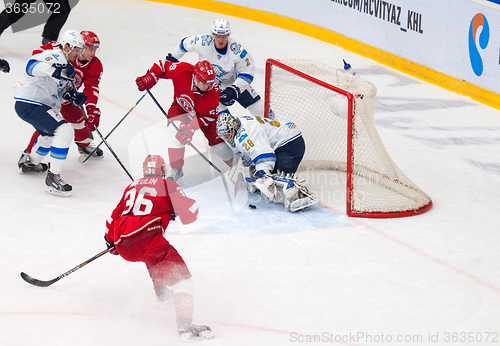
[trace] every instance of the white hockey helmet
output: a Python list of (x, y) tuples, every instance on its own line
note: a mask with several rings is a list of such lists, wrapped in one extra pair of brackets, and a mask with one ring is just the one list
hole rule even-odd
[(212, 34), (223, 35), (230, 35), (231, 31), (230, 25), (228, 21), (223, 19), (218, 19), (213, 22), (212, 27)]
[(218, 137), (229, 143), (234, 146), (234, 138), (241, 126), (241, 122), (239, 118), (234, 116), (229, 113), (224, 112), (219, 114), (216, 125), (216, 129)]
[(71, 52), (74, 48), (82, 48), (82, 50), (85, 46), (85, 42), (83, 36), (78, 32), (74, 30), (69, 30), (65, 32), (61, 35), (61, 39), (59, 41), (63, 48), (68, 44)]

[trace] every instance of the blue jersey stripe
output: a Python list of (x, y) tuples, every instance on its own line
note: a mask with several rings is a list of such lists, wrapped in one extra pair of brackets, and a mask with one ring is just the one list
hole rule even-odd
[(301, 136), (301, 133), (300, 133), (295, 136), (287, 140), (280, 145), (280, 147), (292, 141)]
[(240, 78), (244, 80), (250, 84), (254, 81), (253, 80), (254, 77), (249, 74), (239, 74), (237, 78)]
[(21, 98), (15, 97), (14, 99), (18, 101), (23, 102), (39, 105), (44, 105), (43, 103), (32, 100)]
[(26, 67), (26, 72), (29, 76), (33, 76), (32, 72), (35, 66), (41, 62), (35, 59), (30, 59), (27, 64)]
[(187, 37), (186, 37), (182, 39), (179, 45), (180, 50), (183, 52), (187, 53), (187, 51), (184, 47), (183, 44)]
[(51, 150), (51, 157), (62, 160), (66, 159), (69, 149), (70, 148), (63, 148), (55, 147), (51, 147), (50, 152)]
[(266, 153), (264, 154), (259, 155), (252, 161), (256, 164), (272, 161), (275, 162), (276, 160), (276, 155), (273, 153)]

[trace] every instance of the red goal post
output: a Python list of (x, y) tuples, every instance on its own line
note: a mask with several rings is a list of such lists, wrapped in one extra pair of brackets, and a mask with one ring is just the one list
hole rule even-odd
[(265, 102), (265, 115), (271, 110), (278, 120), (292, 121), (298, 125), (306, 142), (306, 152), (298, 170), (334, 170), (346, 172), (346, 212), (348, 216), (379, 218), (404, 217), (423, 213), (432, 207), (431, 198), (415, 185), (396, 165), (387, 152), (374, 125), (374, 108), (376, 93), (376, 87), (366, 80), (327, 65), (307, 60), (280, 60), (268, 59), (266, 63)]

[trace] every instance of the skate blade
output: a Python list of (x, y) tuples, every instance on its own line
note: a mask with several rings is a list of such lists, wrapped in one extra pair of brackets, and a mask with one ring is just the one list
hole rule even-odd
[(23, 169), (23, 167), (19, 167), (19, 173), (26, 174), (34, 174), (43, 173), (47, 171), (48, 170), (37, 170)]
[(206, 330), (201, 332), (197, 335), (188, 332), (181, 334), (180, 338), (182, 342), (194, 342), (204, 340), (212, 339), (214, 336), (212, 331), (210, 330)]
[(47, 185), (45, 191), (48, 193), (55, 195), (64, 197), (68, 197), (71, 196), (71, 192), (73, 191), (60, 191), (52, 187), (48, 186)]

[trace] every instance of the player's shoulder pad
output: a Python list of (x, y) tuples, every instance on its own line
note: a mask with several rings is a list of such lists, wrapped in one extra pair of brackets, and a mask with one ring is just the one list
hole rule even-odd
[(201, 43), (201, 45), (205, 46), (209, 46), (213, 41), (213, 35), (208, 35), (202, 34), (204, 35), (198, 35), (195, 37), (195, 41), (194, 44)]

